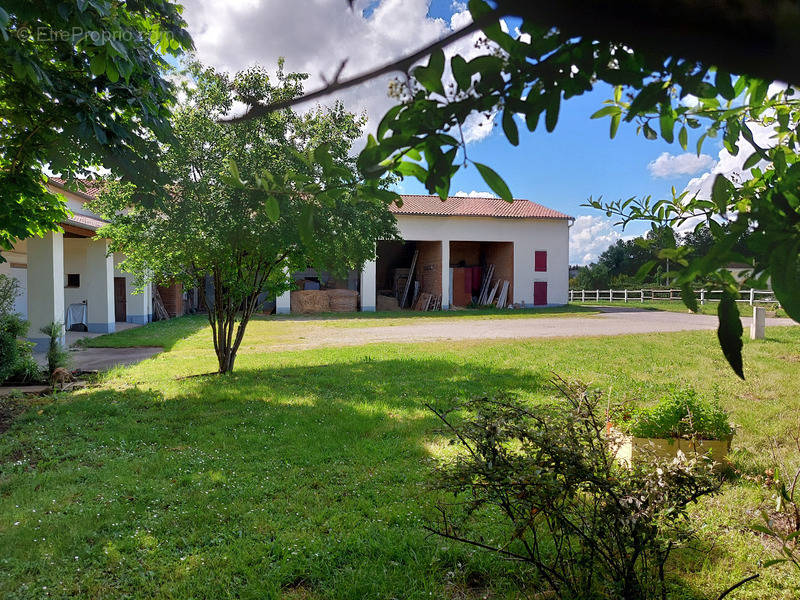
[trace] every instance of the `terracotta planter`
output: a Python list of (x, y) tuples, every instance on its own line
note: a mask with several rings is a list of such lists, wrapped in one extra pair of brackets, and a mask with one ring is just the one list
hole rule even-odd
[(714, 462), (714, 470), (719, 471), (727, 465), (727, 456), (730, 451), (731, 439), (721, 440), (690, 440), (679, 438), (664, 439), (660, 438), (642, 438), (629, 435), (609, 425), (608, 430), (610, 446), (620, 464), (630, 465), (637, 461), (655, 458), (671, 459), (677, 456), (680, 450), (688, 459), (709, 455)]

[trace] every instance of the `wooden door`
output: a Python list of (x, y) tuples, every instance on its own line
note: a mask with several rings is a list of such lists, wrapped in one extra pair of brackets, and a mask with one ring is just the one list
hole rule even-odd
[(547, 304), (547, 282), (537, 281), (534, 284), (534, 306), (542, 306)]
[(114, 296), (115, 318), (115, 322), (125, 322), (127, 318), (126, 309), (126, 281), (125, 277), (114, 277)]

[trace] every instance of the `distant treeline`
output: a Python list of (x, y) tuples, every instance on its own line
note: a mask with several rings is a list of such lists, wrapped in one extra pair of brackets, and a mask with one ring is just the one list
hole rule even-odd
[[(627, 240), (619, 240), (600, 255), (597, 261), (587, 266), (571, 267), (570, 289), (596, 289), (657, 286), (669, 286), (670, 272), (669, 260), (659, 258), (659, 253), (663, 249), (685, 246), (691, 248), (690, 257), (704, 256), (714, 245), (714, 237), (708, 226), (702, 226), (687, 233), (677, 234), (669, 227), (651, 229), (646, 235)], [(636, 277), (641, 267), (652, 260), (659, 262), (645, 277)], [(748, 254), (743, 239), (736, 247), (744, 256)]]

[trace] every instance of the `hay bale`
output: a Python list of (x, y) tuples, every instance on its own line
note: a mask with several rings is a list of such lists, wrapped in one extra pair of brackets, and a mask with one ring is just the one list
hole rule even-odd
[(329, 300), (329, 310), (332, 312), (355, 312), (357, 308), (358, 293), (352, 290), (340, 289), (331, 289), (326, 290)]
[(307, 314), (327, 312), (330, 310), (329, 297), (327, 291), (313, 290), (300, 290), (296, 291), (292, 291), (290, 295), (290, 309), (292, 313), (301, 314)]
[(398, 301), (396, 297), (380, 294), (376, 297), (376, 311), (398, 311), (400, 310)]

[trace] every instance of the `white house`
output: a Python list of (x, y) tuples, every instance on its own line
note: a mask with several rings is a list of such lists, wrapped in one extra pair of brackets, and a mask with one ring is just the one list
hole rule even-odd
[[(472, 268), (480, 275), (482, 267), (491, 264), (495, 266), (494, 278), (509, 281), (509, 302), (526, 307), (562, 305), (568, 303), (569, 229), (573, 221), (572, 217), (527, 200), (514, 200), (511, 204), (498, 198), (452, 197), (443, 202), (436, 196), (404, 195), (401, 208), (393, 204), (390, 209), (396, 217), (402, 241), (377, 241), (377, 259), (365, 265), (357, 285), (363, 311), (375, 311), (377, 294), (382, 290), (391, 291), (393, 274), (410, 266), (414, 251), (418, 251), (414, 278), (420, 282), (422, 290), (441, 297), (443, 309), (470, 303), (469, 290), (461, 291), (465, 283), (460, 270)], [(290, 313), (290, 293), (277, 298), (276, 309), (277, 313)], [(477, 276), (472, 278), (474, 288)]]
[(52, 322), (66, 323), (71, 319), (83, 323), (90, 332), (106, 333), (115, 331), (115, 322), (144, 323), (152, 321), (152, 294), (149, 288), (142, 293), (134, 294), (133, 277), (116, 268), (123, 257), (119, 255), (108, 255), (108, 239), (93, 240), (97, 231), (105, 222), (84, 206), (96, 190), (90, 187), (83, 192), (75, 192), (65, 189), (63, 179), (49, 178), (48, 187), (65, 198), (73, 216), (62, 223), (63, 233), (51, 232), (42, 238), (34, 237), (17, 243), (11, 251), (2, 252), (6, 262), (0, 263), (0, 272), (20, 280), (22, 294), (17, 301), (16, 310), (30, 322), (30, 340), (37, 343), (37, 349), (48, 340), (39, 333), (40, 328)]

